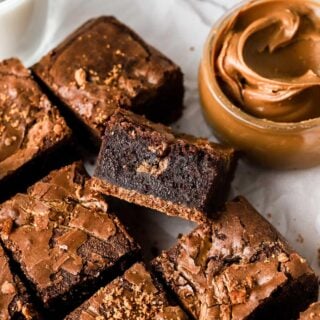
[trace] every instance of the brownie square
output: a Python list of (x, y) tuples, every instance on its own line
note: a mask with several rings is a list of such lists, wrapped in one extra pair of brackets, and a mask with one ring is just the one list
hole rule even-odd
[(113, 17), (107, 17), (103, 16), (89, 21), (83, 25), (37, 63), (32, 69), (37, 76), (64, 104), (67, 109), (87, 128), (94, 138), (95, 143), (99, 143), (104, 132), (105, 122), (109, 116), (116, 107), (122, 107), (146, 116), (153, 120), (168, 123), (174, 121), (181, 115), (183, 101), (183, 76), (179, 67), (158, 51), (143, 41), (136, 33)]
[(106, 129), (96, 166), (93, 183), (93, 188), (105, 194), (114, 196), (133, 203), (161, 211), (169, 215), (177, 216), (194, 221), (201, 221), (213, 214), (215, 209), (225, 200), (233, 176), (236, 160), (235, 153), (233, 149), (212, 143), (205, 139), (200, 139), (185, 135), (174, 134), (171, 129), (162, 125), (152, 123), (145, 118), (120, 109), (106, 122)]
[[(69, 140), (71, 133), (64, 120), (59, 114), (58, 110), (54, 107), (33, 79), (29, 71), (16, 59), (11, 59), (0, 62), (0, 186), (1, 192), (0, 199), (2, 200), (8, 195), (17, 189), (21, 190), (23, 184), (25, 184), (41, 173), (43, 163), (53, 156), (54, 152), (60, 150), (63, 145), (66, 145)], [(33, 168), (37, 169), (31, 172)]]
[(24, 320), (39, 319), (38, 315), (30, 301), (30, 298), (27, 292), (25, 287), (22, 283), (18, 276), (12, 272), (11, 266), (9, 266), (9, 260), (4, 251), (2, 246), (0, 244), (0, 319), (4, 320), (19, 319)]
[(300, 314), (299, 320), (320, 320), (320, 302), (317, 302), (310, 305), (307, 310), (301, 313)]
[(6, 248), (13, 257), (23, 276), (37, 298), (48, 318), (55, 318), (67, 313), (83, 301), (100, 287), (131, 265), (137, 258), (139, 248), (116, 217), (108, 211), (108, 205), (100, 195), (92, 191), (89, 186), (90, 180), (81, 163), (75, 163), (53, 172), (28, 189), (27, 194), (18, 194), (8, 201), (0, 205), (0, 236)]
[(146, 269), (144, 265), (140, 263), (136, 263), (121, 276), (106, 286), (102, 288), (92, 297), (67, 317), (66, 320), (78, 320), (82, 319), (93, 320), (97, 319), (101, 320), (108, 319), (128, 319), (151, 320), (188, 320), (183, 311), (177, 306), (171, 303), (160, 285)]
[(278, 232), (241, 196), (232, 201), (228, 202), (225, 209), (217, 220), (208, 222), (200, 226), (188, 235), (181, 238), (176, 246), (163, 253), (153, 261), (154, 270), (176, 295), (184, 306), (195, 319), (207, 320), (220, 319), (283, 319), (296, 319), (300, 311), (305, 309), (309, 304), (317, 299), (318, 291), (318, 279), (305, 260), (292, 250)]

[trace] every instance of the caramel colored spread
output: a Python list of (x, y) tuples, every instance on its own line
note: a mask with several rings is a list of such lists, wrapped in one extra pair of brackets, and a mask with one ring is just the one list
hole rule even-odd
[(317, 11), (319, 7), (315, 2), (299, 0), (264, 0), (249, 3), (241, 8), (228, 22), (219, 37), (220, 46), (216, 54), (215, 66), (223, 91), (240, 107), (246, 112), (257, 117), (279, 122), (297, 122), (314, 118), (320, 117), (320, 67), (320, 18)]

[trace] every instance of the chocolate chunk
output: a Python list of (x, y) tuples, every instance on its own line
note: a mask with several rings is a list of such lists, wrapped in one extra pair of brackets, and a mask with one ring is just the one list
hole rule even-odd
[(92, 135), (98, 144), (103, 134), (106, 121), (115, 108), (122, 107), (147, 116), (149, 118), (161, 122), (169, 123), (177, 119), (181, 115), (183, 94), (182, 74), (180, 68), (158, 51), (146, 43), (133, 31), (113, 17), (102, 17), (88, 21), (32, 68), (35, 73), (64, 104), (71, 114), (77, 118)]
[(304, 259), (291, 249), (286, 242), (272, 226), (261, 216), (254, 209), (244, 198), (240, 197), (227, 203), (225, 209), (217, 220), (208, 222), (198, 227), (190, 234), (181, 238), (176, 246), (162, 254), (153, 261), (154, 270), (159, 276), (173, 291), (187, 310), (198, 320), (221, 319), (290, 319), (297, 318), (300, 311), (306, 308), (309, 304), (317, 299), (318, 291), (318, 283), (317, 278)]
[(1, 245), (0, 246), (0, 319), (7, 320), (13, 319), (30, 320), (35, 319), (39, 319), (39, 315), (38, 315), (30, 301), (30, 297), (20, 279), (17, 275), (13, 273), (11, 268), (9, 265), (9, 261)]
[(157, 320), (187, 320), (188, 318), (180, 308), (168, 301), (167, 297), (161, 286), (145, 268), (144, 264), (138, 263), (127, 270), (122, 277), (116, 278), (113, 282), (102, 288), (92, 297), (67, 317), (66, 320), (122, 319)]
[[(4, 199), (6, 195), (20, 189), (22, 184), (25, 184), (41, 171), (42, 166), (40, 164), (48, 158), (49, 153), (51, 158), (53, 151), (58, 152), (62, 146), (66, 144), (69, 140), (71, 133), (64, 120), (59, 114), (58, 110), (54, 107), (33, 79), (28, 70), (16, 59), (11, 59), (0, 62), (0, 185), (1, 193), (0, 198)], [(35, 166), (38, 169), (30, 173)]]
[(103, 193), (113, 196), (172, 215), (195, 221), (203, 221), (207, 215), (212, 215), (216, 209), (226, 198), (236, 163), (234, 150), (212, 143), (205, 139), (200, 139), (189, 136), (174, 134), (168, 127), (150, 122), (144, 118), (127, 111), (119, 109), (106, 123), (106, 130), (97, 163), (93, 188)]
[(90, 180), (80, 163), (76, 163), (51, 173), (28, 189), (27, 194), (18, 194), (0, 206), (0, 236), (6, 248), (11, 254), (40, 301), (43, 308), (50, 315), (62, 315), (70, 311), (74, 306), (78, 305), (103, 284), (115, 277), (127, 267), (136, 259), (139, 249), (115, 216), (108, 212), (108, 205), (102, 197), (90, 189)]

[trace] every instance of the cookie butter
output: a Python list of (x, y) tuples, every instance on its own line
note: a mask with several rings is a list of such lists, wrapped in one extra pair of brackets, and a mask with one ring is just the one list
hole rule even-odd
[(208, 122), (212, 126), (217, 137), (221, 140), (244, 152), (247, 157), (265, 166), (286, 169), (311, 167), (320, 163), (320, 99), (320, 5), (314, 1), (290, 0), (258, 0), (245, 3), (229, 12), (213, 27), (205, 45), (199, 72), (199, 90), (204, 113)]
[(312, 2), (300, 1), (270, 1), (261, 1), (258, 6), (253, 2), (246, 5), (228, 22), (221, 36), (222, 46), (217, 55), (216, 70), (221, 80), (221, 86), (236, 102), (244, 111), (257, 117), (284, 122), (296, 122), (320, 116), (320, 87), (320, 20), (315, 11), (315, 6)]

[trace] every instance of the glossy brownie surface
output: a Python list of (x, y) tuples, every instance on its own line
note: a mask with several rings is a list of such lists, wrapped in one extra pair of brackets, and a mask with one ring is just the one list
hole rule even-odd
[(171, 61), (152, 47), (147, 44), (133, 31), (113, 17), (101, 17), (87, 22), (71, 35), (60, 45), (41, 60), (33, 69), (36, 74), (65, 104), (80, 119), (88, 126), (93, 134), (99, 139), (104, 131), (104, 123), (116, 107), (122, 107), (139, 113), (143, 113), (151, 118), (167, 122), (174, 120), (180, 115), (182, 108), (182, 99), (183, 95), (182, 76), (180, 69)]
[(22, 167), (22, 166), (40, 156), (45, 152), (56, 147), (70, 136), (70, 131), (62, 117), (60, 116), (58, 111), (50, 102), (33, 79), (28, 70), (16, 59), (9, 59), (0, 63), (0, 182)]
[(288, 245), (274, 228), (261, 216), (254, 209), (244, 198), (239, 197), (232, 201), (227, 203), (225, 210), (217, 220), (201, 225), (190, 234), (181, 238), (176, 246), (160, 255), (153, 263), (156, 272), (167, 284), (194, 318), (202, 320), (225, 319), (286, 319), (297, 318), (299, 312), (307, 307), (309, 303), (317, 299), (318, 289), (317, 278), (304, 259), (290, 249)]
[(137, 263), (125, 272), (123, 276), (116, 279), (105, 287), (100, 289), (96, 294), (66, 318), (68, 320), (76, 320), (84, 319), (89, 320), (102, 319), (125, 319), (148, 320), (187, 320), (187, 317), (179, 307), (170, 303), (169, 302), (162, 288), (141, 263)]
[(53, 172), (45, 178), (29, 188), (27, 194), (18, 194), (0, 206), (0, 234), (6, 248), (12, 255), (43, 307), (47, 311), (60, 313), (71, 308), (73, 304), (81, 303), (81, 299), (94, 291), (108, 280), (113, 278), (126, 267), (130, 265), (135, 258), (138, 248), (115, 216), (108, 212), (108, 206), (102, 197), (91, 190), (89, 186), (90, 180), (79, 162)]
[[(217, 206), (223, 202), (227, 195), (236, 161), (234, 150), (212, 143), (205, 139), (200, 139), (190, 136), (174, 134), (171, 129), (162, 125), (152, 123), (143, 117), (124, 110), (118, 110), (109, 120), (106, 124), (106, 130), (94, 174), (97, 186), (101, 180), (100, 190), (133, 202), (165, 212), (172, 215), (178, 215), (185, 218), (197, 221), (212, 213)], [(104, 183), (112, 184), (119, 187), (118, 195), (107, 187), (104, 188)]]

